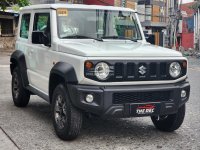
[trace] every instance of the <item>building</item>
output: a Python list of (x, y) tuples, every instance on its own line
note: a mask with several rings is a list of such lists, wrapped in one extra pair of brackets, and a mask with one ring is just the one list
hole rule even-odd
[(180, 7), (182, 19), (183, 20), (179, 23), (183, 23), (182, 24), (180, 28), (182, 28), (179, 33), (180, 33), (180, 41), (177, 42), (181, 43), (179, 45), (185, 50), (187, 50), (191, 48), (194, 48), (194, 12), (195, 14), (194, 9), (193, 9), (190, 7), (194, 5), (194, 2), (191, 3), (181, 4)]
[(138, 0), (137, 7), (137, 9), (141, 23), (143, 27), (145, 34), (152, 35), (156, 36), (155, 37), (155, 44), (157, 45), (164, 46), (166, 45), (165, 38), (165, 30), (167, 26), (167, 13), (166, 15), (167, 9), (167, 0)]
[(59, 3), (67, 3), (65, 2), (70, 3), (83, 4), (83, 1), (85, 0), (30, 0), (30, 3), (34, 5), (35, 4), (44, 4)]
[(123, 7), (125, 7), (133, 9), (137, 9), (137, 4), (138, 0), (114, 0), (114, 6)]
[(194, 15), (194, 48), (199, 51), (200, 51), (200, 6), (199, 6), (196, 11)]
[(84, 5), (85, 4), (92, 5), (99, 5), (112, 6), (114, 5), (114, 0), (83, 0)]
[(18, 23), (18, 16), (19, 16), (17, 12), (6, 10), (8, 11), (0, 11), (0, 51), (9, 50), (13, 49), (14, 48), (15, 40), (16, 31)]

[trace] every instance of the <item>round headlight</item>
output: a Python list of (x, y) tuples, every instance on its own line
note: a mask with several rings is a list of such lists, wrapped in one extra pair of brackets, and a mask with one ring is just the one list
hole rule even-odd
[(106, 80), (109, 75), (110, 71), (108, 64), (103, 62), (98, 63), (95, 67), (95, 73), (96, 77), (100, 80)]
[(179, 63), (178, 62), (175, 62), (171, 63), (169, 68), (169, 72), (171, 76), (171, 77), (176, 78), (180, 76), (181, 72), (181, 67)]

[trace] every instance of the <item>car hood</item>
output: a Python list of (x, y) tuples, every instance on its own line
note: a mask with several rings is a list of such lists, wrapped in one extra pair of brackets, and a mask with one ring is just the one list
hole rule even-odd
[(122, 41), (118, 40), (112, 41), (102, 41), (104, 42), (92, 40), (88, 41), (87, 40), (79, 42), (75, 41), (65, 41), (61, 43), (58, 44), (58, 51), (60, 52), (67, 53), (75, 55), (77, 55), (85, 57), (181, 57), (182, 55), (181, 53), (174, 50), (161, 47), (153, 45), (146, 43), (127, 41)]

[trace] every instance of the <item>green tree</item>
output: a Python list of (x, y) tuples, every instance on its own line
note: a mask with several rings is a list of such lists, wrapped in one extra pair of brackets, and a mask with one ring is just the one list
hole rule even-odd
[(23, 7), (29, 5), (30, 4), (29, 0), (1, 0), (0, 3), (0, 9), (2, 9), (4, 11), (7, 7), (12, 6), (17, 4), (19, 7)]

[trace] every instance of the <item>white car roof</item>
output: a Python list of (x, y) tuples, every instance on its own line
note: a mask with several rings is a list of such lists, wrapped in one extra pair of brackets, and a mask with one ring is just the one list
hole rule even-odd
[(89, 9), (94, 10), (92, 9), (108, 10), (113, 10), (128, 11), (136, 12), (135, 10), (128, 8), (119, 7), (109, 6), (93, 5), (76, 4), (71, 4), (64, 3), (60, 4), (46, 4), (34, 5), (26, 6), (21, 9), (21, 11), (26, 10), (41, 9), (51, 9), (66, 8), (70, 8), (85, 9)]

